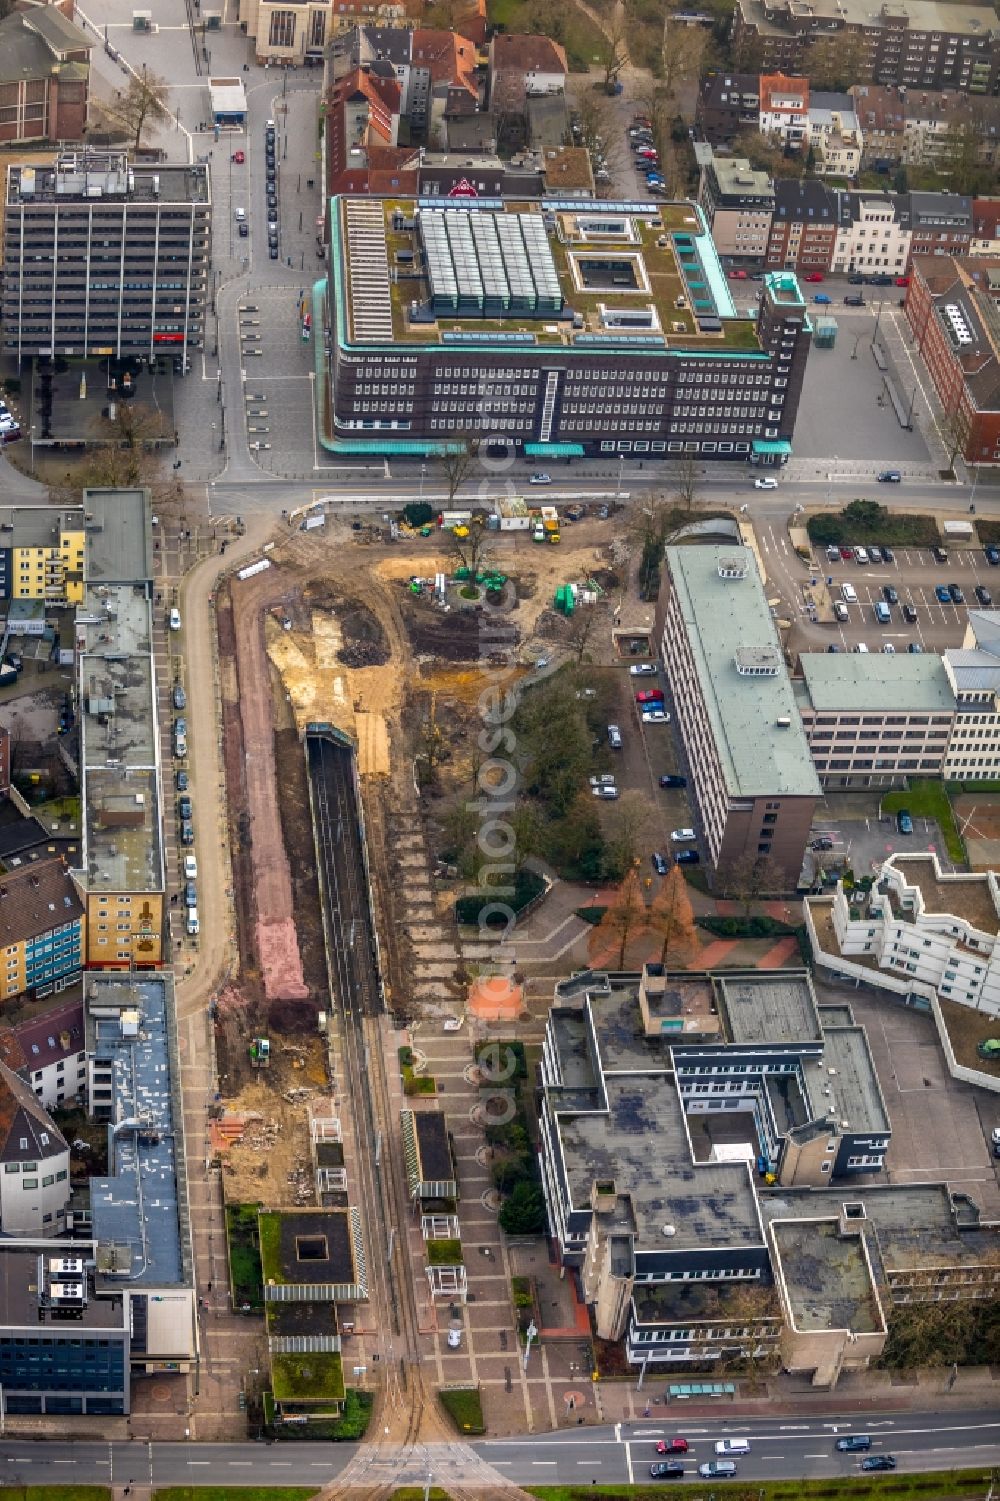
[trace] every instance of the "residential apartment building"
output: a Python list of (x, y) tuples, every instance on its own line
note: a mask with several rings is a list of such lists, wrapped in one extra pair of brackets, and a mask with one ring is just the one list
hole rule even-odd
[(930, 654), (833, 654), (810, 652), (799, 656), (800, 677), (794, 681), (795, 699), (820, 783), (827, 789), (905, 786), (912, 775), (942, 775), (956, 711), (956, 697), (941, 657)]
[(973, 236), (970, 242), (970, 255), (1000, 258), (1000, 198), (978, 198), (973, 200)]
[[(334, 28), (335, 7), (330, 0), (247, 0), (247, 9), (240, 17), (241, 28), (255, 43), (256, 61), (260, 64), (322, 66), (325, 45)], [(363, 8), (368, 15), (374, 14), (375, 7), (368, 5)]]
[(864, 1366), (881, 1353), (893, 1305), (911, 1298), (988, 1297), (999, 1281), (995, 1232), (983, 1231), (972, 1201), (953, 1202), (943, 1184), (900, 1188), (865, 1184), (858, 1175), (880, 1172), (890, 1143), (889, 1123), (864, 1030), (856, 1025), (849, 1006), (819, 1007), (807, 972), (668, 973), (649, 965), (640, 975), (584, 974), (557, 985), (539, 1065), (542, 1182), (551, 1233), (563, 1264), (589, 1306), (598, 1338), (622, 1340), (632, 1366), (674, 1369), (778, 1352), (785, 1369), (808, 1371), (818, 1385), (833, 1386), (842, 1370)]
[(759, 129), (760, 103), (760, 79), (757, 73), (732, 74), (711, 72), (701, 77), (696, 107), (695, 124), (697, 136), (715, 146), (729, 144), (740, 132)]
[(947, 173), (954, 155), (960, 151), (966, 134), (975, 138), (977, 158), (985, 165), (995, 165), (1000, 138), (1000, 101), (995, 98), (981, 98), (954, 91), (907, 91), (905, 97), (902, 160), (906, 165), (923, 165), (938, 166)]
[(894, 276), (905, 274), (909, 270), (912, 236), (906, 196), (862, 192), (838, 195), (838, 230), (830, 269), (836, 273), (887, 274)]
[[(332, 329), (330, 364), (316, 384), (317, 424), (323, 446), (332, 452), (438, 454), (444, 445), (486, 432), (490, 448), (514, 450), (529, 458), (615, 454), (741, 456), (776, 463), (789, 454), (812, 328), (800, 290), (791, 275), (765, 278), (757, 321), (738, 314), (700, 211), (691, 203), (601, 204), (555, 199), (533, 208), (482, 205), (477, 199), (455, 198), (439, 209), (397, 200), (334, 199), (329, 209), (330, 274), (315, 315)], [(407, 266), (406, 299), (389, 297), (391, 274)]]
[(741, 860), (767, 858), (782, 888), (794, 888), (798, 882), (814, 809), (820, 790), (754, 555), (749, 548), (733, 546), (667, 547), (664, 586), (658, 608), (660, 644), (710, 863), (723, 870)]
[(850, 94), (829, 94), (813, 91), (808, 112), (809, 145), (813, 155), (813, 170), (817, 175), (851, 179), (857, 177), (860, 171), (863, 152), (863, 137)]
[(84, 600), (75, 625), (79, 689), (81, 798), (83, 811), (82, 868), (75, 875), (86, 906), (87, 967), (132, 969), (157, 967), (163, 960), (162, 938), (165, 878), (160, 795), (160, 741), (156, 701), (152, 625), (152, 580), (154, 567), (148, 491), (90, 490), (84, 492), (84, 510), (87, 517)]
[(767, 173), (753, 169), (747, 160), (740, 158), (715, 158), (701, 169), (698, 202), (704, 214), (717, 252), (736, 266), (762, 266), (766, 252), (775, 198), (775, 190)]
[(889, 172), (903, 160), (905, 121), (905, 90), (872, 83), (857, 83), (850, 90), (862, 135), (863, 149), (862, 164), (866, 169)]
[(924, 1008), (942, 998), (1000, 1018), (1000, 892), (995, 871), (974, 874), (944, 873), (935, 853), (908, 855), (896, 853), (884, 863), (866, 904), (857, 892), (846, 893), (840, 883), (833, 898), (806, 898), (804, 909), (816, 964), (839, 975), (887, 989)]
[(61, 1235), (66, 1227), (66, 1212), (70, 1197), (69, 1176), (69, 1146), (27, 1084), (5, 1064), (0, 1061), (0, 1229), (4, 1236), (31, 1235), (46, 1237)]
[(780, 72), (771, 74), (762, 72), (759, 83), (760, 95), (759, 129), (761, 134), (791, 151), (805, 151), (809, 142), (809, 81), (807, 77), (789, 77)]
[(145, 166), (130, 163), (125, 154), (84, 150), (75, 154), (61, 153), (51, 167), (8, 166), (3, 231), (3, 348), (19, 362), (26, 358), (73, 356), (134, 356), (149, 360), (166, 349), (180, 355), (203, 346), (206, 292), (211, 251), (211, 199), (208, 167), (202, 164)]
[(938, 257), (968, 254), (973, 232), (972, 198), (963, 195), (940, 193), (910, 192), (906, 197), (906, 213), (911, 234), (911, 257), (925, 255)]
[[(338, 86), (350, 78), (351, 92), (345, 97), (360, 107), (384, 145), (397, 145), (399, 116), (407, 118), (411, 146), (423, 141), (439, 147), (445, 146), (444, 117), (451, 90), (463, 91), (478, 108), (477, 47), (471, 40), (448, 30), (367, 25), (354, 27), (337, 35), (330, 50), (330, 67), (335, 95)], [(356, 138), (361, 132), (348, 121), (348, 135)]]
[(0, 876), (0, 953), (3, 967), (0, 973), (0, 1003), (20, 995), (43, 996), (62, 990), (80, 976), (85, 954), (85, 911), (71, 876), (62, 859), (42, 859)]
[(945, 780), (966, 781), (1000, 778), (1000, 611), (969, 610), (962, 647), (945, 650), (942, 664), (956, 698), (956, 710), (943, 770)]
[(62, 1106), (66, 1101), (86, 1098), (87, 1074), (82, 1002), (75, 999), (11, 1028), (0, 1028), (0, 1060), (29, 1084), (40, 1104), (47, 1110)]
[(52, 3), (7, 14), (0, 23), (0, 143), (56, 142), (79, 142), (87, 131), (90, 71), (89, 55), (94, 42)]
[(778, 179), (774, 185), (774, 210), (771, 222), (766, 257), (767, 268), (793, 270), (803, 275), (818, 271), (824, 272), (830, 269), (838, 230), (838, 198), (821, 182), (814, 179)]
[(54, 605), (77, 604), (82, 600), (83, 585), (84, 533), (83, 510), (76, 507), (58, 509), (48, 506), (1, 506), (0, 511), (0, 599), (40, 600)]
[(996, 318), (997, 299), (1000, 295), (1000, 258), (914, 255), (912, 277), (906, 300), (906, 315), (917, 347), (925, 363), (950, 424), (959, 440), (959, 451), (968, 464), (1000, 462), (1000, 346)]
[(1000, 25), (993, 7), (975, 0), (968, 4), (943, 7), (934, 0), (902, 0), (873, 9), (862, 0), (814, 0), (806, 9), (789, 0), (737, 0), (734, 16), (732, 44), (736, 56), (755, 56), (762, 70), (809, 75), (809, 50), (814, 42), (843, 40), (845, 45), (862, 47), (862, 81), (929, 89), (955, 88), (975, 94), (996, 94), (1000, 75)]

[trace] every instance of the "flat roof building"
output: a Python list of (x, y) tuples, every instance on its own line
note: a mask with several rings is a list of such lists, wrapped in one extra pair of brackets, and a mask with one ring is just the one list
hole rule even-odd
[[(333, 198), (328, 208), (330, 278), (316, 288), (316, 315), (333, 330), (328, 363), (317, 354), (318, 420), (322, 444), (332, 451), (431, 454), (476, 441), (536, 458), (622, 453), (664, 457), (684, 453), (779, 463), (789, 452), (812, 330), (795, 277), (782, 274), (764, 281), (758, 320), (739, 315), (699, 208), (690, 203), (638, 202), (593, 205), (555, 198), (539, 203), (490, 199), (421, 200)], [(705, 410), (698, 399), (710, 379), (720, 404)]]
[(78, 603), (82, 599), (84, 538), (83, 512), (81, 507), (56, 508), (49, 506), (2, 506), (0, 510), (0, 600), (40, 600), (53, 605)]
[(84, 150), (60, 154), (50, 167), (8, 166), (4, 220), (3, 348), (15, 360), (72, 356), (152, 359), (165, 350), (182, 356), (203, 345), (206, 290), (211, 251), (211, 200), (209, 170), (204, 164), (143, 166), (122, 153)]
[(0, 876), (0, 946), (5, 962), (0, 977), (0, 1002), (22, 994), (41, 996), (62, 990), (80, 977), (85, 949), (85, 909), (69, 871), (62, 858), (42, 859)]
[(731, 867), (736, 861), (767, 858), (773, 868), (773, 887), (796, 886), (820, 789), (753, 553), (737, 545), (697, 545), (666, 548), (666, 576), (658, 613), (662, 651), (710, 859), (716, 867)]
[(96, 490), (84, 492), (86, 547), (84, 600), (75, 620), (79, 686), (81, 791), (84, 820), (80, 885), (85, 894), (88, 914), (87, 963), (104, 968), (155, 968), (162, 960), (163, 899), (165, 879), (160, 800), (160, 755), (152, 637), (150, 511), (149, 492)]
[(941, 657), (930, 653), (894, 655), (808, 652), (799, 657), (800, 678), (793, 682), (796, 702), (817, 773), (824, 788), (887, 787), (904, 784), (914, 774), (941, 775), (952, 732), (957, 700)]

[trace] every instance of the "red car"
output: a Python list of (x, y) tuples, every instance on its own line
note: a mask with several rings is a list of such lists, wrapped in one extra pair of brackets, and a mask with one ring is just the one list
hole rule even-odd
[(688, 1452), (689, 1446), (687, 1440), (678, 1437), (666, 1441), (662, 1440), (657, 1443), (656, 1450), (657, 1454), (683, 1454)]
[(237, 150), (232, 155), (232, 161), (237, 164), (243, 164), (245, 161), (245, 152), (242, 150)]
[(733, 269), (728, 272), (730, 279), (738, 279), (742, 280), (747, 279), (748, 274), (745, 270), (739, 269)]
[(636, 703), (641, 704), (661, 704), (665, 695), (658, 689), (650, 689), (641, 691), (636, 693), (635, 698)]
[(851, 561), (854, 556), (854, 551), (852, 547), (840, 546), (840, 555), (842, 560), (847, 561)]
[(894, 284), (898, 287), (907, 287), (910, 283), (910, 277), (907, 275), (897, 276)]
[(807, 283), (822, 283), (824, 280), (824, 275), (818, 272), (814, 272), (809, 274), (804, 278)]

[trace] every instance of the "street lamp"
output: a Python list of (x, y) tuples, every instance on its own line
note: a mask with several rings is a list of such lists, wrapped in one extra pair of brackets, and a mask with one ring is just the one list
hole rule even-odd
[(538, 1335), (538, 1330), (532, 1318), (526, 1331), (526, 1344), (522, 1360), (522, 1368), (525, 1373), (527, 1370), (532, 1342)]
[(624, 461), (624, 453), (621, 453), (619, 461), (619, 466), (616, 491), (616, 500), (620, 501)]

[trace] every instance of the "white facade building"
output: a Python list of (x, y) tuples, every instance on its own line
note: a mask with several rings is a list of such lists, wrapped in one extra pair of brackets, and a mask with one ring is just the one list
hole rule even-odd
[(830, 903), (821, 899), (806, 901), (807, 918), (817, 962), (836, 969), (840, 960), (861, 966), (862, 977), (873, 986), (883, 983), (894, 992), (949, 1000), (1000, 1017), (1000, 890), (995, 872), (944, 874), (934, 853), (894, 856), (884, 864), (866, 906), (853, 905), (853, 897), (839, 885), (832, 902), (833, 944), (827, 929), (814, 920)]
[(5, 1235), (25, 1235), (55, 1236), (64, 1233), (66, 1210), (70, 1197), (68, 1145), (26, 1083), (4, 1065), (0, 1063), (0, 1230)]
[(1000, 778), (1000, 611), (970, 610), (962, 647), (945, 651), (943, 659), (945, 670), (952, 684), (956, 698), (956, 711), (943, 770), (946, 780), (964, 781)]
[(857, 116), (853, 108), (828, 107), (812, 104), (809, 110), (809, 143), (815, 155), (814, 170), (817, 175), (855, 178), (860, 171), (863, 151), (863, 139)]
[(897, 223), (895, 202), (886, 197), (873, 196), (869, 198), (852, 195), (842, 198), (842, 213), (835, 244), (831, 269), (833, 273), (859, 272), (888, 274), (894, 276), (906, 274), (912, 236), (911, 229)]

